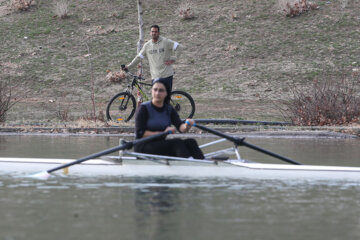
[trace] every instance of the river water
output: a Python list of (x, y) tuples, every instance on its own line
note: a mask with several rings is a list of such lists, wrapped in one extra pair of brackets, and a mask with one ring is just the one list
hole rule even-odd
[[(0, 175), (0, 240), (31, 239), (35, 240), (56, 239), (157, 239), (161, 240), (170, 239), (291, 239), (295, 240), (312, 239), (360, 239), (360, 181), (335, 181), (289, 180), (283, 179), (279, 180), (210, 178), (206, 179), (151, 177), (68, 177), (56, 177), (46, 181), (21, 178), (11, 175)], [(118, 137), (85, 136), (0, 136), (0, 157), (34, 157), (77, 158), (118, 145)], [(360, 141), (356, 139), (292, 139), (248, 138), (248, 142), (307, 164), (360, 166)], [(250, 150), (241, 148), (243, 157), (254, 160), (271, 161), (262, 155)], [(214, 139), (206, 138), (197, 141), (204, 142)]]

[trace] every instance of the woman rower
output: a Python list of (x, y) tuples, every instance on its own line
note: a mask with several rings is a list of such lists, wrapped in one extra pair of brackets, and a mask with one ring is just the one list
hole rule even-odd
[[(146, 137), (166, 131), (167, 132), (175, 133), (177, 128), (179, 132), (184, 133), (188, 132), (191, 127), (194, 123), (194, 120), (188, 118), (185, 123), (183, 123), (174, 108), (169, 104), (170, 96), (170, 88), (164, 80), (160, 79), (153, 80), (152, 91), (152, 100), (141, 104), (138, 109), (135, 119), (135, 127), (136, 139)], [(178, 138), (170, 139), (161, 138), (153, 141), (142, 144), (136, 145), (134, 150), (137, 152), (169, 156), (199, 159), (204, 159), (204, 156), (195, 139), (182, 139)]]

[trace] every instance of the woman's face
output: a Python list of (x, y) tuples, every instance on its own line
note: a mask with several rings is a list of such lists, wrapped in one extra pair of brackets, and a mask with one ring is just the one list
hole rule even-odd
[(164, 101), (166, 96), (167, 96), (166, 88), (165, 87), (162, 83), (158, 82), (152, 86), (152, 97), (153, 101), (159, 102), (163, 102)]

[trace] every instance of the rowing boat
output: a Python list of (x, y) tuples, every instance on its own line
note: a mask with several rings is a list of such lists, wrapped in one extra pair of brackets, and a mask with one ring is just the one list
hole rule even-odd
[[(118, 156), (107, 156), (96, 159), (89, 160), (63, 168), (57, 175), (82, 176), (136, 176), (147, 177), (151, 176), (162, 177), (212, 178), (269, 179), (347, 179), (351, 179), (360, 180), (360, 167), (326, 166), (311, 165), (269, 164), (254, 162), (242, 159), (238, 150), (237, 146), (232, 147), (213, 152), (209, 152), (205, 154), (206, 160), (200, 160), (156, 155), (139, 153), (121, 150)], [(27, 158), (0, 158), (0, 173), (7, 174), (28, 174), (59, 166), (71, 164), (75, 159)], [(199, 146), (203, 149), (209, 146), (225, 141), (227, 139), (221, 139)], [(228, 159), (223, 158), (225, 155), (231, 157)]]
[[(189, 162), (184, 159), (180, 161), (172, 160), (167, 160), (170, 164), (162, 164), (147, 160), (138, 160), (123, 159), (121, 163), (100, 159), (95, 159), (68, 168), (64, 168), (59, 174), (74, 176), (137, 176), (146, 177), (150, 176), (165, 177), (215, 178), (220, 177), (232, 178), (269, 179), (297, 178), (318, 179), (360, 179), (360, 168), (356, 167), (325, 166), (309, 165), (262, 164), (264, 163), (245, 162), (236, 160), (229, 160), (213, 163), (209, 160), (203, 163), (199, 163)], [(0, 158), (0, 173), (7, 174), (28, 174), (46, 169), (50, 167), (71, 162), (74, 159), (56, 159), (34, 158)]]

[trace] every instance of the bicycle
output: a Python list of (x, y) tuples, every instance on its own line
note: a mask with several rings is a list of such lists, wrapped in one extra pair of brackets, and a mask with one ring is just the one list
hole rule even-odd
[[(123, 92), (118, 93), (112, 97), (107, 106), (106, 110), (106, 114), (107, 120), (111, 120), (117, 122), (128, 122), (133, 116), (137, 107), (135, 97), (133, 93), (135, 87), (138, 91), (143, 100), (148, 101), (150, 100), (143, 90), (142, 86), (153, 86), (149, 83), (143, 82), (145, 79), (127, 71), (127, 75), (126, 77), (129, 83), (126, 90)], [(186, 92), (177, 90), (171, 92), (171, 96), (170, 103), (178, 113), (181, 119), (192, 118), (195, 112), (195, 103), (191, 95)]]

